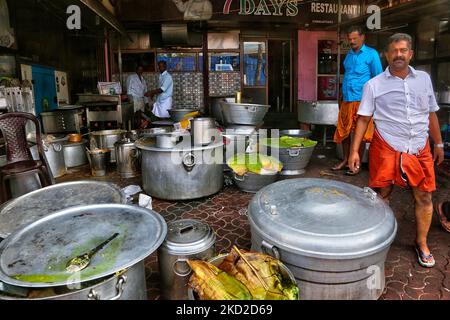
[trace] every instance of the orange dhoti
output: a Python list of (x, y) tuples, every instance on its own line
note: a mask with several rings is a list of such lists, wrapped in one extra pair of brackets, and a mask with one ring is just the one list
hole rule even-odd
[[(348, 102), (341, 101), (339, 111), (337, 128), (334, 135), (334, 143), (341, 143), (350, 136), (351, 132), (355, 130), (358, 116), (357, 112), (358, 112), (360, 101)], [(365, 134), (363, 138), (364, 141), (371, 142), (374, 130), (373, 120), (371, 119)]]
[(369, 186), (372, 188), (383, 188), (394, 184), (401, 187), (409, 186), (425, 192), (431, 192), (436, 190), (434, 164), (428, 140), (425, 148), (416, 155), (400, 152), (393, 149), (380, 135), (376, 130), (369, 149)]

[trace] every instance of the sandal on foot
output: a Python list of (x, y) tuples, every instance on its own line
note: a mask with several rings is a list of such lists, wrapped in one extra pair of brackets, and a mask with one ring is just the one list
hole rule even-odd
[(426, 255), (422, 252), (420, 248), (416, 245), (415, 248), (415, 250), (417, 254), (419, 264), (423, 267), (430, 268), (434, 267), (435, 263), (435, 260), (432, 254)]
[(447, 218), (442, 211), (444, 202), (436, 202), (434, 206), (434, 210), (438, 216), (439, 221), (442, 227), (448, 232), (450, 232), (450, 220), (447, 219)]

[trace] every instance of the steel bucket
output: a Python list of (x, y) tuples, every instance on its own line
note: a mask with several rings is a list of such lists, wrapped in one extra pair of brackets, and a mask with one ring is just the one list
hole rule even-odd
[(106, 175), (108, 163), (110, 162), (111, 151), (108, 149), (101, 149), (98, 151), (91, 151), (87, 152), (87, 156), (91, 167), (91, 172), (92, 176), (104, 176)]

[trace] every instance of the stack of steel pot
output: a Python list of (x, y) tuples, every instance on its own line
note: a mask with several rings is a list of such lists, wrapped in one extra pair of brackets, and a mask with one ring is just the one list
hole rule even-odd
[(384, 265), (389, 248), (396, 235), (397, 225), (394, 214), (387, 204), (372, 190), (368, 188), (363, 189), (346, 183), (323, 179), (293, 179), (275, 183), (260, 190), (250, 203), (248, 211), (252, 238), (252, 249), (267, 253), (282, 261), (293, 273), (300, 288), (300, 300), (309, 299), (379, 299), (385, 286)]
[[(164, 240), (168, 229), (163, 218), (156, 212), (143, 208), (118, 204), (102, 204), (100, 205), (78, 206), (55, 212), (26, 226), (12, 234), (0, 244), (0, 280), (3, 284), (0, 299), (88, 300), (143, 300), (147, 299), (144, 259), (156, 250)], [(72, 273), (66, 269), (68, 261), (84, 253), (89, 253), (90, 260), (87, 266), (79, 272)], [(91, 255), (90, 251), (97, 247), (107, 239), (111, 239), (111, 235), (115, 235), (114, 239), (106, 244), (95, 254)], [(27, 263), (17, 263), (24, 260)]]
[(211, 195), (220, 191), (223, 185), (223, 145), (222, 141), (215, 142), (207, 146), (192, 146), (190, 136), (188, 134), (185, 139), (172, 148), (161, 148), (157, 146), (154, 138), (148, 137), (139, 139), (135, 144), (141, 150), (142, 158), (142, 173), (143, 187), (146, 192), (152, 196), (162, 199), (171, 200), (180, 200), (200, 198)]
[(121, 140), (115, 143), (115, 150), (117, 167), (117, 171), (122, 178), (129, 178), (138, 176), (140, 172), (140, 155), (139, 151), (135, 145), (134, 140), (132, 135), (126, 134), (128, 135), (123, 135)]
[(166, 239), (158, 250), (158, 258), (161, 277), (161, 291), (164, 298), (170, 300), (184, 300), (188, 299), (188, 289), (187, 284), (191, 275), (191, 269), (187, 263), (187, 260), (208, 260), (215, 256), (215, 241), (216, 237), (214, 231), (206, 224), (196, 220), (188, 219), (168, 223), (168, 230)]

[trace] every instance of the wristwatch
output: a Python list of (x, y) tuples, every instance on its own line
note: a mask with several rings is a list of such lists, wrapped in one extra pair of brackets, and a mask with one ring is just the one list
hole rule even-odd
[(436, 144), (433, 146), (440, 148), (444, 148), (444, 144), (442, 143), (438, 144)]

